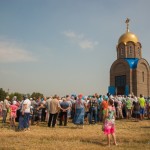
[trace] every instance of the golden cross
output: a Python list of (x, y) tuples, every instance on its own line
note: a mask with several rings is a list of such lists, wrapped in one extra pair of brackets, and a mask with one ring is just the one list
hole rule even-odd
[(127, 32), (129, 32), (129, 25), (130, 19), (128, 17), (125, 22), (127, 25)]

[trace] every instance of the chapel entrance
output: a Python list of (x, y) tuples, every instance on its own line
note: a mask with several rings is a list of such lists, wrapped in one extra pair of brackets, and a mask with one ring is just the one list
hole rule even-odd
[(122, 76), (117, 76), (116, 75), (115, 80), (116, 94), (119, 95), (125, 95), (126, 79), (126, 75), (120, 75)]

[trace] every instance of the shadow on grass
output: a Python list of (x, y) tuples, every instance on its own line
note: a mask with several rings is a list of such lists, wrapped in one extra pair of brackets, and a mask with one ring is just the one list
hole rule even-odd
[(150, 126), (141, 126), (141, 128), (150, 128)]
[(80, 142), (91, 144), (94, 144), (103, 146), (107, 146), (107, 144), (104, 144), (102, 140), (102, 142), (97, 141), (93, 139), (94, 140), (90, 139), (81, 139)]
[[(60, 129), (82, 129), (75, 126), (68, 126), (70, 125), (65, 126), (61, 125), (63, 126), (57, 125), (55, 125), (55, 128)], [(46, 123), (41, 123), (37, 126), (41, 127), (46, 128), (48, 127), (48, 124)], [(35, 126), (37, 125), (33, 125), (31, 126)], [(51, 128), (50, 126), (49, 128)]]
[(57, 127), (65, 129), (84, 129), (76, 126), (60, 126), (58, 125)]
[(124, 122), (140, 122), (140, 120), (137, 120), (132, 118), (130, 119), (125, 119)]

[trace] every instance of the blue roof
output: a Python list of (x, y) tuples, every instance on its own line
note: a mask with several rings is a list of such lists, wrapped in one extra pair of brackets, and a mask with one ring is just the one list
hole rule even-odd
[(129, 65), (130, 67), (130, 69), (136, 69), (137, 67), (137, 66), (139, 59), (137, 58), (125, 58), (125, 59)]

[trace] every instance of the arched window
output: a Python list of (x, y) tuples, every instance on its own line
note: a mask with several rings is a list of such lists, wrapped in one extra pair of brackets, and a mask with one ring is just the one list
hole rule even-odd
[(131, 56), (132, 52), (132, 46), (129, 46), (129, 53)]
[(122, 46), (120, 49), (120, 54), (123, 55), (124, 54), (124, 50)]
[(140, 55), (140, 47), (138, 47), (138, 55)]
[(142, 72), (142, 80), (144, 83), (144, 72)]

